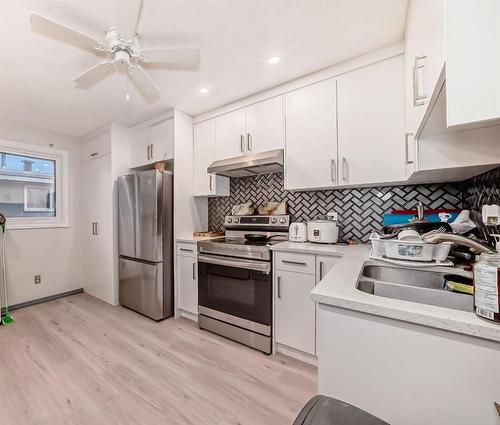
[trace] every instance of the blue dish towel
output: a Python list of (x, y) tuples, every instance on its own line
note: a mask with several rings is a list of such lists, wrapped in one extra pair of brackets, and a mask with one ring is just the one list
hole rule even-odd
[[(383, 219), (383, 226), (398, 224), (406, 224), (411, 222), (415, 217), (414, 215), (398, 214), (384, 214)], [(424, 216), (428, 222), (444, 222), (451, 223), (455, 220), (459, 213), (442, 213), (440, 214), (429, 214)]]

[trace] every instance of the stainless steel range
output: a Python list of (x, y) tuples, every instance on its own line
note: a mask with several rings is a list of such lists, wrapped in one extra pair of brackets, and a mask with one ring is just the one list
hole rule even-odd
[(200, 328), (222, 335), (267, 353), (271, 353), (272, 339), (272, 259), (270, 246), (288, 239), (289, 215), (280, 216), (226, 216), (225, 221), (226, 237), (198, 242), (198, 296), (199, 312), (198, 321)]

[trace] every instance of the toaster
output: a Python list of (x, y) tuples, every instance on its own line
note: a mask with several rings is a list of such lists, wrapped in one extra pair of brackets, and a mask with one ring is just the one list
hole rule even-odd
[(293, 242), (306, 242), (308, 241), (307, 232), (307, 227), (306, 223), (296, 222), (290, 224), (289, 231), (289, 240)]

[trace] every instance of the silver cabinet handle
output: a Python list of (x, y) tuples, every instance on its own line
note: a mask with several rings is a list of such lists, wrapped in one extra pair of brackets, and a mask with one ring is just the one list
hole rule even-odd
[(90, 154), (90, 157), (94, 157), (98, 155), (100, 153), (96, 152), (94, 152)]
[(95, 222), (90, 223), (92, 224), (92, 235), (95, 235)]
[(245, 151), (245, 140), (244, 135), (240, 135), (240, 149), (243, 154)]
[(154, 149), (154, 144), (150, 144), (150, 157), (151, 155), (150, 159), (153, 159), (154, 158), (153, 147)]
[(180, 251), (193, 253), (193, 250), (191, 249), (183, 248), (179, 248)]
[(95, 222), (95, 235), (98, 235), (98, 222)]
[(279, 275), (277, 278), (277, 298), (280, 299), (281, 297), (281, 278)]
[(196, 264), (197, 263), (193, 262), (192, 267), (192, 277), (194, 281), (196, 278)]
[(212, 192), (213, 188), (213, 184), (212, 182), (213, 176), (211, 173), (209, 176), (209, 191)]
[(320, 260), (319, 267), (319, 280), (321, 281), (323, 278), (323, 269), (324, 263), (321, 261)]
[(406, 164), (413, 164), (413, 160), (409, 160), (409, 137), (414, 135), (412, 134), (414, 133), (406, 133), (405, 136), (405, 160)]
[(147, 160), (151, 159), (150, 158), (150, 145), (147, 145)]
[(347, 180), (347, 161), (345, 157), (342, 157), (342, 180), (345, 181)]
[(306, 266), (307, 264), (308, 263), (295, 261), (287, 260), (282, 260), (282, 263), (287, 264), (303, 266)]
[(331, 179), (334, 184), (336, 181), (336, 161), (333, 159), (331, 159)]
[(252, 151), (252, 138), (250, 133), (247, 133), (247, 147), (248, 151)]
[(425, 103), (425, 99), (427, 98), (427, 94), (423, 93), (420, 93), (421, 86), (421, 82), (419, 78), (419, 71), (425, 69), (425, 65), (426, 55), (420, 56), (415, 57), (414, 61), (413, 72), (413, 93), (414, 107), (423, 106)]

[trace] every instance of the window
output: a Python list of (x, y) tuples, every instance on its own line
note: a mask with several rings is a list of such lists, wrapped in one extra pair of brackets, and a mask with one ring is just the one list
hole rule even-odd
[(67, 208), (67, 181), (67, 152), (56, 149), (0, 140), (0, 210), (7, 218), (7, 228), (63, 227), (68, 225)]

